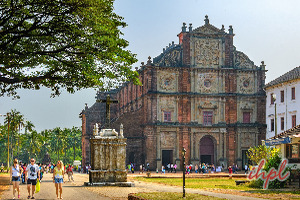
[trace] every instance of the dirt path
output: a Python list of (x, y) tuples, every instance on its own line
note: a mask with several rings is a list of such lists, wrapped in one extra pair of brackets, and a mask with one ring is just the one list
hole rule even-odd
[[(63, 198), (66, 199), (78, 200), (85, 199), (100, 199), (123, 200), (127, 199), (129, 193), (150, 192), (183, 192), (181, 187), (170, 186), (159, 184), (142, 182), (134, 180), (133, 177), (137, 175), (128, 175), (128, 181), (134, 181), (135, 187), (84, 187), (83, 183), (88, 181), (88, 174), (82, 174), (74, 173), (75, 182), (68, 182), (66, 175), (65, 180), (66, 181), (63, 185)], [(46, 174), (43, 179), (41, 185), (41, 191), (35, 195), (35, 199), (56, 199), (55, 189), (54, 185), (52, 181), (52, 174)], [(249, 200), (254, 200), (259, 198), (249, 197), (229, 194), (225, 194), (207, 191), (194, 189), (186, 189), (186, 193), (193, 193), (211, 196), (222, 198), (230, 199)], [(1, 199), (12, 199), (12, 185), (9, 190), (5, 191)], [(20, 186), (21, 192), (21, 198), (25, 200), (28, 194), (25, 184)]]
[[(80, 184), (78, 180), (74, 182), (67, 182), (63, 183), (63, 192), (62, 197), (66, 200), (70, 199), (74, 200), (91, 199), (101, 199), (105, 200), (112, 199), (107, 197), (106, 197), (94, 192), (84, 189), (84, 187), (78, 185), (82, 185), (82, 181)], [(41, 187), (40, 192), (35, 194), (35, 198), (38, 199), (56, 199), (55, 188), (54, 184), (52, 180), (52, 174), (45, 174), (41, 183)], [(27, 199), (28, 194), (26, 186), (26, 184), (22, 184), (21, 186), (20, 184), (20, 191), (21, 199)], [(10, 186), (9, 190), (4, 192), (2, 198), (0, 199), (12, 199), (13, 195), (12, 188), (12, 186)], [(66, 178), (65, 176), (65, 180), (67, 180)]]

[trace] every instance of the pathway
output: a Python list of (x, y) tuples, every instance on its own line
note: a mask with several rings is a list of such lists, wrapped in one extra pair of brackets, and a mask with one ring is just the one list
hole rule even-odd
[[(82, 182), (88, 181), (88, 174), (82, 174), (74, 173), (75, 182), (65, 182), (63, 185), (63, 197), (65, 200), (70, 199), (74, 200), (89, 199), (101, 199), (105, 200), (109, 199), (114, 200), (123, 200), (127, 199), (129, 193), (148, 192), (182, 192), (182, 187), (170, 186), (159, 184), (142, 182), (138, 181), (134, 181), (135, 187), (84, 187)], [(41, 188), (40, 192), (35, 195), (35, 199), (56, 199), (55, 187), (52, 181), (52, 174), (45, 174), (41, 184)], [(216, 197), (237, 200), (235, 199), (244, 200), (260, 200), (262, 199), (250, 197), (234, 195), (230, 194), (217, 193), (198, 189), (191, 189), (187, 188), (186, 191), (188, 193), (193, 193)], [(20, 185), (21, 195), (21, 199), (26, 199), (28, 194), (27, 192), (26, 185)], [(5, 191), (1, 199), (12, 199), (12, 185), (9, 190)], [(129, 179), (131, 179), (132, 175), (129, 175)]]

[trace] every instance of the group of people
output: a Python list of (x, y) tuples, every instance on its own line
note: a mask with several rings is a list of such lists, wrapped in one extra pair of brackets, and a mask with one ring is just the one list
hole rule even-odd
[[(168, 173), (171, 173), (169, 172), (174, 173), (172, 172), (176, 173), (177, 167), (177, 165), (172, 163), (170, 163), (166, 165), (166, 168), (163, 164), (162, 167), (161, 173), (165, 173), (167, 169)], [(156, 171), (158, 174), (158, 169)]]
[[(15, 199), (16, 191), (18, 194), (18, 198), (20, 198), (20, 190), (19, 186), (21, 179), (23, 184), (27, 180), (28, 199), (35, 199), (34, 195), (35, 193), (37, 183), (42, 181), (41, 180), (45, 171), (45, 166), (40, 164), (39, 165), (35, 163), (35, 159), (31, 158), (29, 164), (23, 163), (25, 164), (19, 163), (17, 159), (14, 159), (13, 164), (10, 169), (10, 174), (11, 180), (13, 187), (13, 199)], [(63, 164), (63, 162), (59, 160), (56, 165), (52, 165), (47, 169), (51, 169), (53, 176), (53, 183), (55, 183), (56, 193), (57, 199), (62, 199), (62, 184), (64, 181), (64, 176), (66, 172), (68, 174), (69, 182), (70, 180), (74, 181), (73, 177), (73, 173), (72, 166), (68, 164), (67, 169)], [(48, 170), (46, 170), (47, 174)]]

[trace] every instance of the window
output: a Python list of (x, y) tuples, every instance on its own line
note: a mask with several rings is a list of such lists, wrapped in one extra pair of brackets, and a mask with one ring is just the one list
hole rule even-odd
[(291, 99), (294, 100), (295, 100), (295, 87), (291, 88)]
[(164, 115), (164, 122), (171, 122), (171, 112), (166, 112), (165, 110)]
[(287, 144), (286, 147), (286, 158), (291, 159), (295, 159), (299, 161), (300, 157), (300, 152), (299, 150), (300, 144)]
[(292, 127), (295, 127), (296, 125), (296, 115), (292, 115)]
[(281, 92), (280, 90), (281, 102), (284, 102), (284, 90), (282, 90)]
[(284, 117), (281, 117), (281, 130), (284, 130)]
[(243, 112), (243, 123), (250, 123), (250, 112)]
[(273, 92), (272, 94), (271, 92), (270, 96), (271, 102), (270, 100), (271, 104), (274, 104)]
[(272, 133), (274, 130), (274, 119), (271, 119), (270, 124), (271, 124), (271, 128), (270, 126), (271, 129), (270, 128), (271, 131)]
[(212, 125), (213, 112), (211, 111), (203, 111), (203, 124), (206, 125)]

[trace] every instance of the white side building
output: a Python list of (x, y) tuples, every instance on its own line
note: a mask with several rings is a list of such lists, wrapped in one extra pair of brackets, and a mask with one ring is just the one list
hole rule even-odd
[[(265, 89), (267, 97), (266, 104), (266, 119), (267, 129), (266, 140), (277, 135), (300, 124), (300, 67), (297, 67), (292, 70), (277, 78), (266, 85)], [(276, 96), (276, 101), (273, 97)]]

